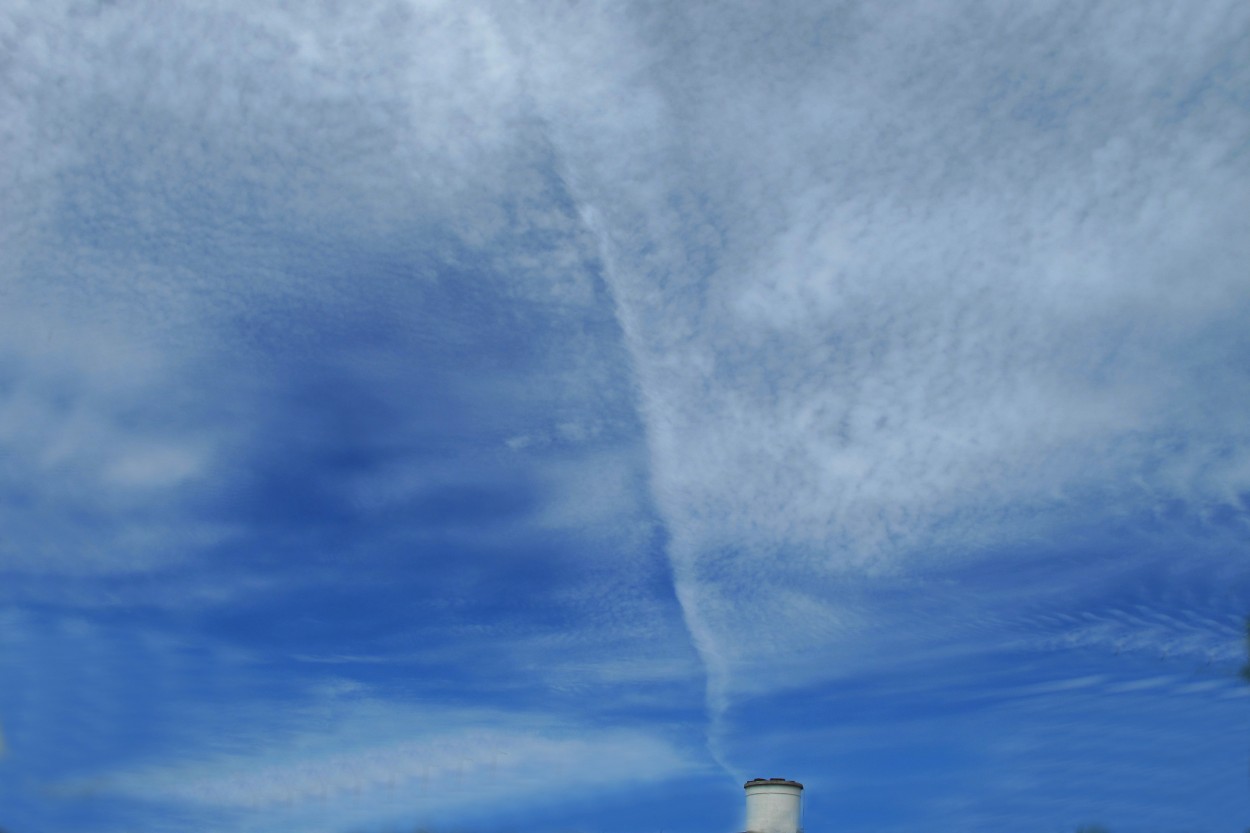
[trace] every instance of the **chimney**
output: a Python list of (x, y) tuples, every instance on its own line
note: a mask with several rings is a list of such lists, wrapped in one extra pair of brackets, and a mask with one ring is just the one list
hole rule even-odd
[(749, 833), (801, 833), (801, 796), (803, 784), (782, 778), (755, 778), (745, 783), (747, 809), (745, 830)]

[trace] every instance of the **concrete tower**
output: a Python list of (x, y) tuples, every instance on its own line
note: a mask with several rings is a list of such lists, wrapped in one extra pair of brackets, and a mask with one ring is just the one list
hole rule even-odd
[(801, 796), (803, 784), (782, 778), (757, 778), (745, 783), (747, 809), (745, 830), (749, 833), (801, 833)]

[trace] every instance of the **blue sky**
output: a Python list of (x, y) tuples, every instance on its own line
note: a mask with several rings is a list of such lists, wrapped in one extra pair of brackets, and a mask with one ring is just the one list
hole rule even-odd
[(807, 830), (1061, 833), (1098, 822), (1118, 833), (1238, 832), (1250, 822), (1250, 689), (1238, 680), (1250, 597), (1250, 7), (1243, 3), (533, 3), (6, 0), (0, 13), (0, 826), (10, 833), (532, 831), (735, 833), (747, 777), (787, 776), (805, 782)]

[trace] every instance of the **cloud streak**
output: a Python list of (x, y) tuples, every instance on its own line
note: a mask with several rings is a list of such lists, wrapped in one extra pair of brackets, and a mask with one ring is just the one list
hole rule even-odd
[[(543, 725), (525, 729), (537, 716), (491, 714), (438, 714), (425, 710), (409, 711), (363, 700), (350, 705), (337, 732), (314, 731), (259, 754), (170, 763), (58, 786), (55, 790), (70, 795), (85, 788), (145, 803), (173, 802), (225, 820), (232, 829), (292, 829), (337, 830), (360, 824), (399, 824), (416, 817), (422, 824), (439, 825), (510, 805), (515, 813), (558, 800), (570, 790), (593, 792), (618, 791), (691, 772), (692, 761), (662, 738), (630, 732), (600, 731), (588, 727)], [(409, 738), (382, 738), (400, 724), (407, 725)], [(263, 825), (247, 821), (263, 813)]]

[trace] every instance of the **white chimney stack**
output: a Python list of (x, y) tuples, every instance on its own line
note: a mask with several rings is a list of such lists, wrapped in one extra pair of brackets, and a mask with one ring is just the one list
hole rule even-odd
[(803, 784), (782, 778), (757, 778), (745, 783), (747, 811), (745, 828), (748, 833), (801, 833), (801, 796)]

